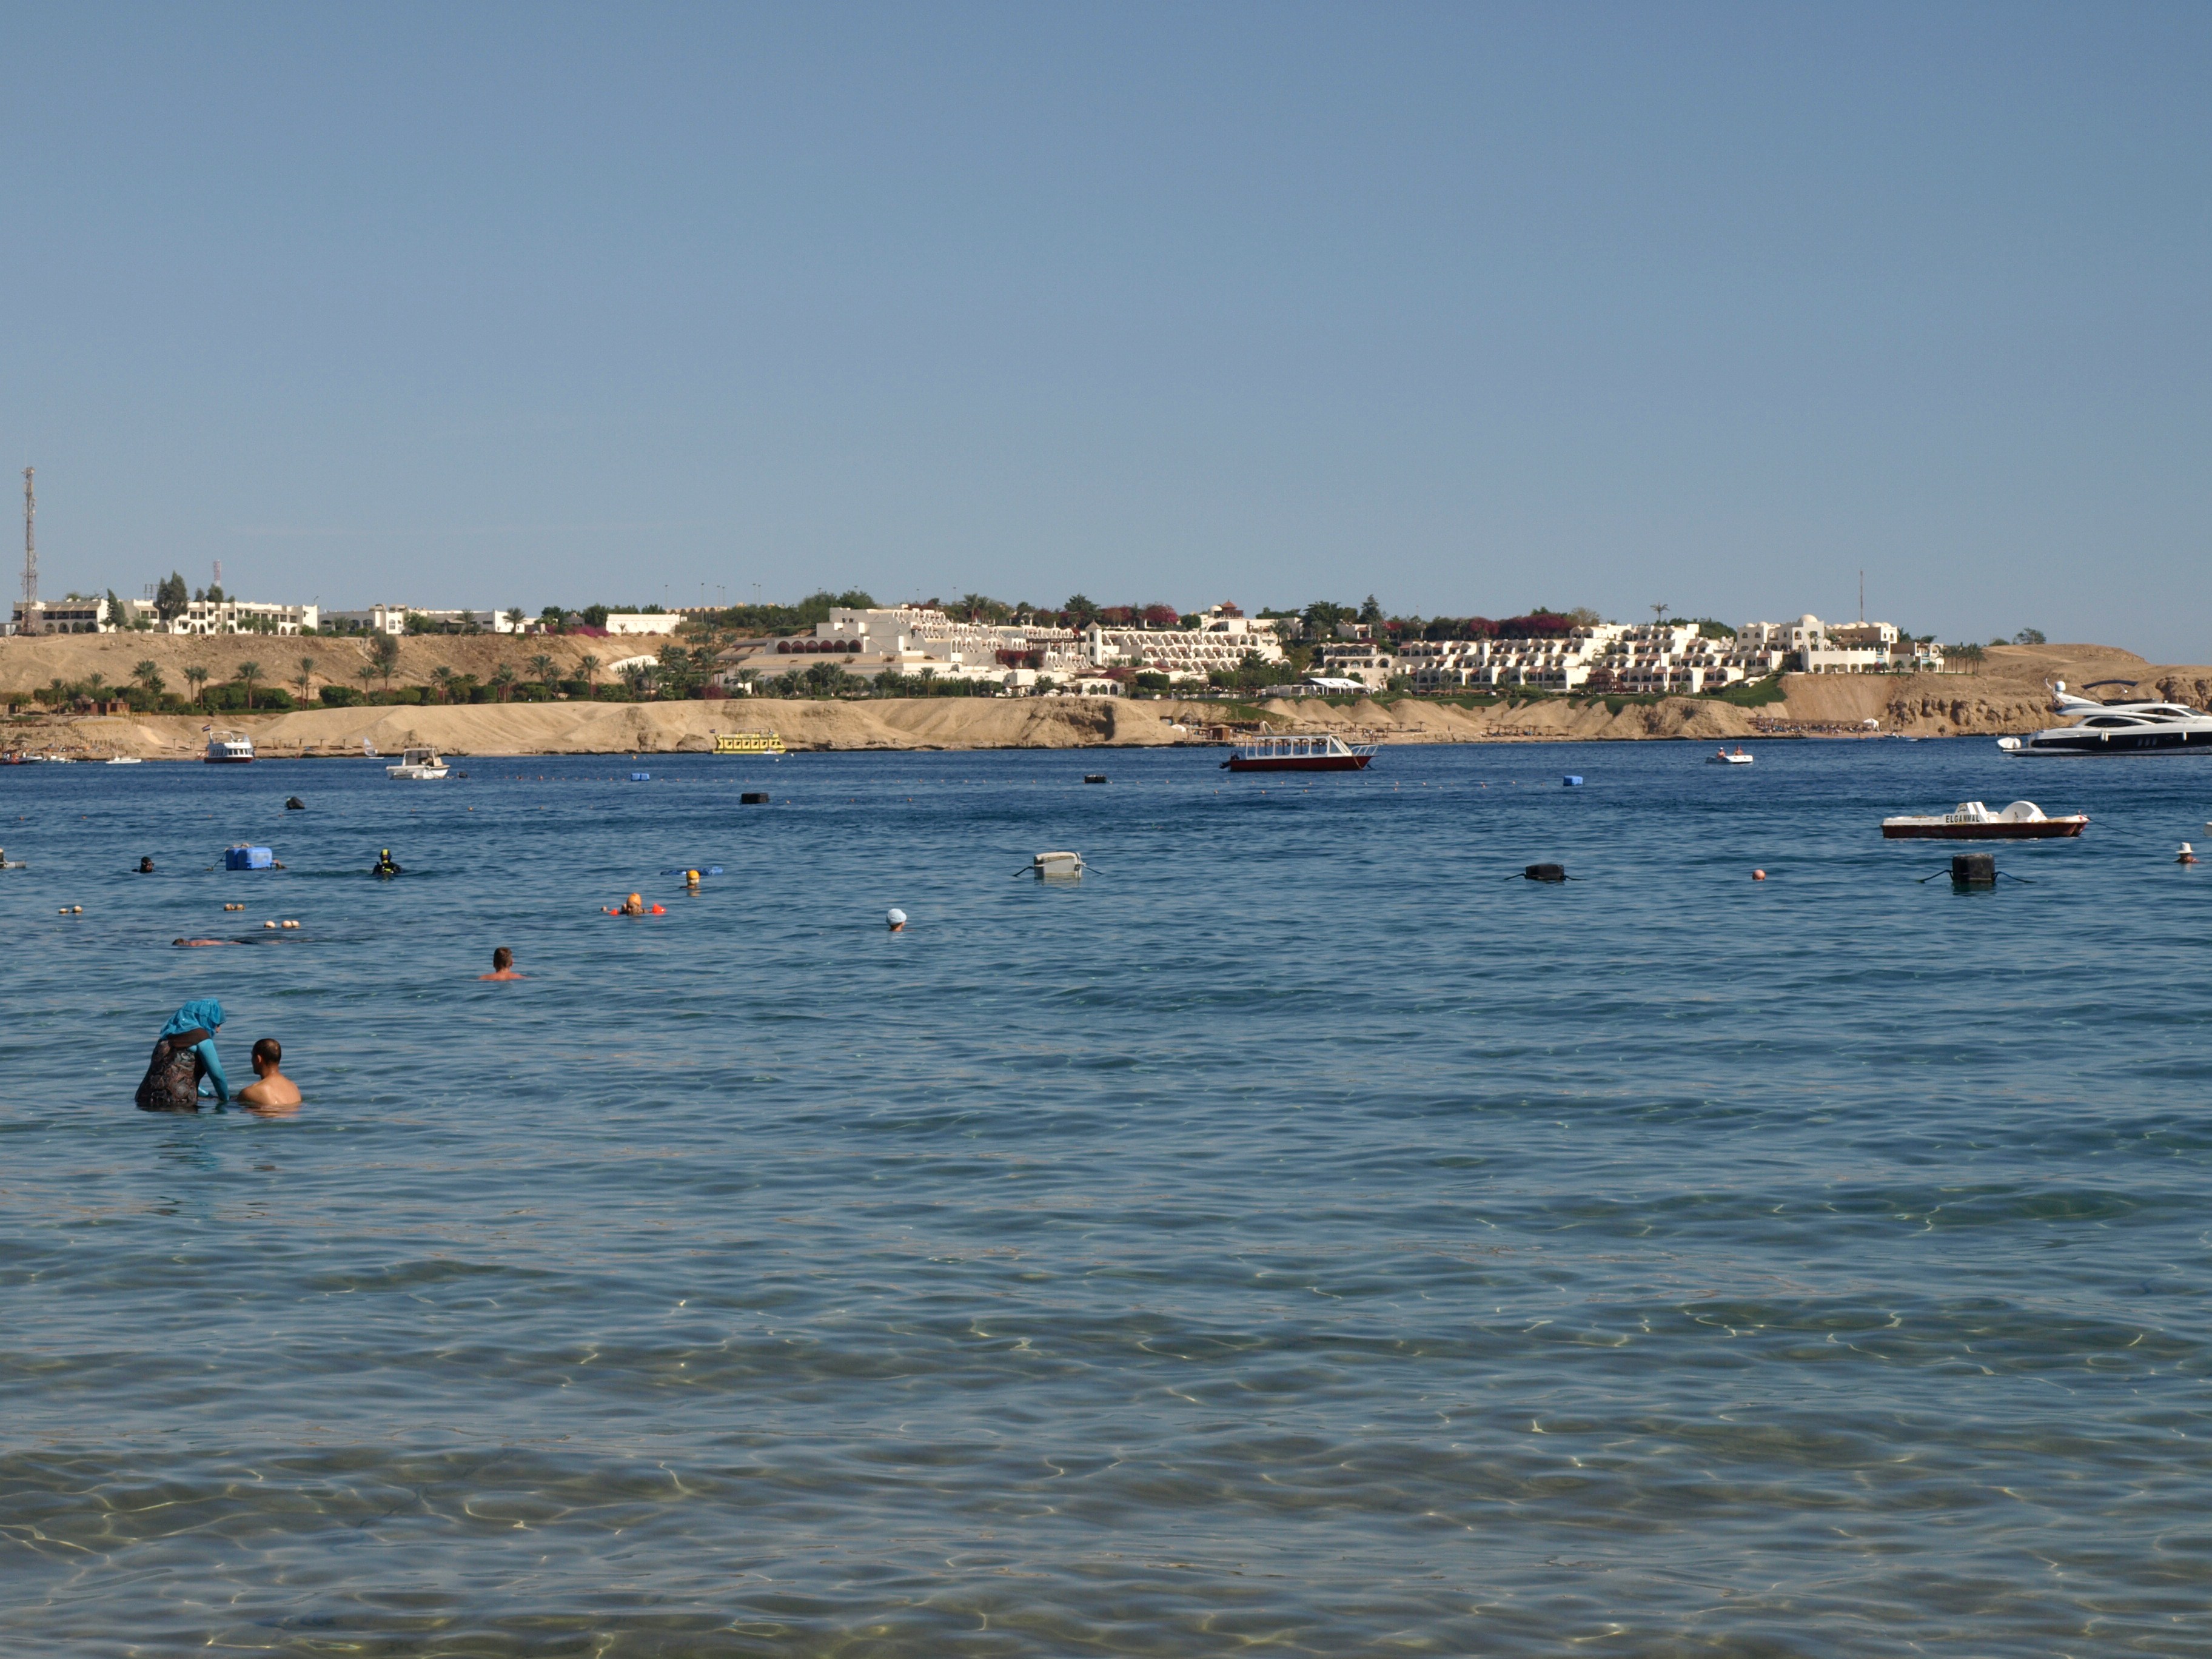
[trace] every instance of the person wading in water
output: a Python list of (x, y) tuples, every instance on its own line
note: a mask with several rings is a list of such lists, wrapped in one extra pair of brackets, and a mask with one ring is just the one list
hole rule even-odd
[(145, 1076), (138, 1086), (135, 1098), (138, 1108), (144, 1111), (195, 1112), (199, 1109), (198, 1083), (203, 1075), (211, 1081), (217, 1103), (227, 1103), (231, 1093), (214, 1043), (214, 1031), (223, 1023), (224, 1014), (219, 1001), (209, 999), (187, 1002), (168, 1018), (155, 1042)]

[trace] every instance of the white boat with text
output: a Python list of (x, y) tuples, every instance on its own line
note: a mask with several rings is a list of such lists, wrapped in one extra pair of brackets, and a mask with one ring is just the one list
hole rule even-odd
[(1881, 823), (1882, 836), (1892, 839), (2000, 840), (2069, 838), (2080, 836), (2089, 821), (2087, 815), (2079, 813), (2054, 817), (2046, 816), (2035, 803), (2019, 799), (1994, 813), (1980, 801), (1961, 802), (1953, 811), (1937, 816), (1885, 817)]

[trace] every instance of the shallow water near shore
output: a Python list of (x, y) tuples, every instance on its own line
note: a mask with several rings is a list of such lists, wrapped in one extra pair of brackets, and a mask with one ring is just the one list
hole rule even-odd
[[(11, 931), (0, 1125), (0, 1634), (46, 1653), (424, 1654), (2203, 1654), (2212, 1557), (2211, 1052), (2199, 979), (2212, 871), (2172, 861), (2212, 813), (2212, 769), (2186, 761), (2013, 762), (1977, 741), (1752, 744), (1756, 767), (1718, 768), (1683, 744), (1397, 748), (1359, 776), (1230, 778), (1210, 750), (469, 760), (467, 779), (405, 786), (363, 762), (15, 768), (0, 774), (0, 910)], [(256, 1036), (278, 1035), (307, 1101), (296, 1120), (142, 1115), (130, 1099), (162, 1018), (213, 994), (234, 1085)], [(2081, 842), (1999, 847), (1996, 890), (1954, 893), (1944, 847), (1880, 841), (1880, 817), (2022, 796), (2094, 817)], [(1046, 848), (1080, 849), (1092, 872), (1068, 887), (1014, 875)], [(274, 846), (282, 872), (210, 871), (234, 840)], [(301, 931), (219, 951), (170, 946), (290, 917)], [(501, 943), (530, 979), (479, 984)], [(1534, 860), (1565, 861), (1564, 887), (1519, 879)], [(387, 845), (407, 874), (384, 884), (364, 873)], [(632, 889), (667, 915), (605, 916)], [(696, 896), (665, 870), (720, 864)]]

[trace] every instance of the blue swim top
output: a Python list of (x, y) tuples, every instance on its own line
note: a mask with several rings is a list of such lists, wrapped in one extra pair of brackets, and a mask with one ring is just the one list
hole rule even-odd
[(224, 1014), (219, 1001), (212, 998), (187, 1002), (181, 1006), (171, 1017), (159, 1035), (162, 1036), (179, 1035), (196, 1028), (212, 1032), (223, 1023)]

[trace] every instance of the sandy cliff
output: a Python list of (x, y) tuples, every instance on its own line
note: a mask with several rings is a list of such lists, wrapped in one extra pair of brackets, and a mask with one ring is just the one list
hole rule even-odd
[[(934, 699), (818, 702), (757, 700), (365, 707), (224, 718), (269, 755), (359, 753), (364, 740), (385, 753), (422, 744), (459, 755), (701, 751), (721, 732), (773, 728), (794, 749), (880, 750), (1154, 745), (1193, 741), (1196, 727), (1221, 716), (1218, 706), (1102, 699)], [(1275, 701), (1264, 712), (1279, 725), (1394, 743), (1657, 738), (1723, 741), (1778, 730), (1859, 728), (1868, 719), (1916, 736), (2028, 732), (2049, 723), (2049, 682), (2130, 681), (2144, 694), (2204, 705), (2212, 699), (2212, 667), (2160, 666), (2111, 647), (1992, 647), (1979, 673), (1903, 677), (1790, 676), (1784, 701), (1753, 710), (1703, 699), (1668, 699), (1652, 704), (1555, 699), (1474, 709), (1409, 698), (1335, 708), (1317, 702)], [(186, 659), (228, 673), (212, 656), (256, 657), (270, 673), (304, 653), (342, 664), (368, 654), (343, 641), (178, 641), (137, 635), (0, 642), (0, 690), (85, 675), (89, 662), (119, 664), (110, 680), (127, 679), (133, 662), (170, 647), (179, 661), (162, 669), (174, 684)], [(44, 750), (188, 758), (202, 750), (202, 716), (36, 718), (9, 727), (0, 744)], [(418, 679), (441, 663), (481, 676), (501, 660), (520, 665), (516, 643), (478, 637), (408, 641), (399, 680)], [(571, 661), (587, 643), (605, 660), (611, 641), (552, 641), (543, 647)]]

